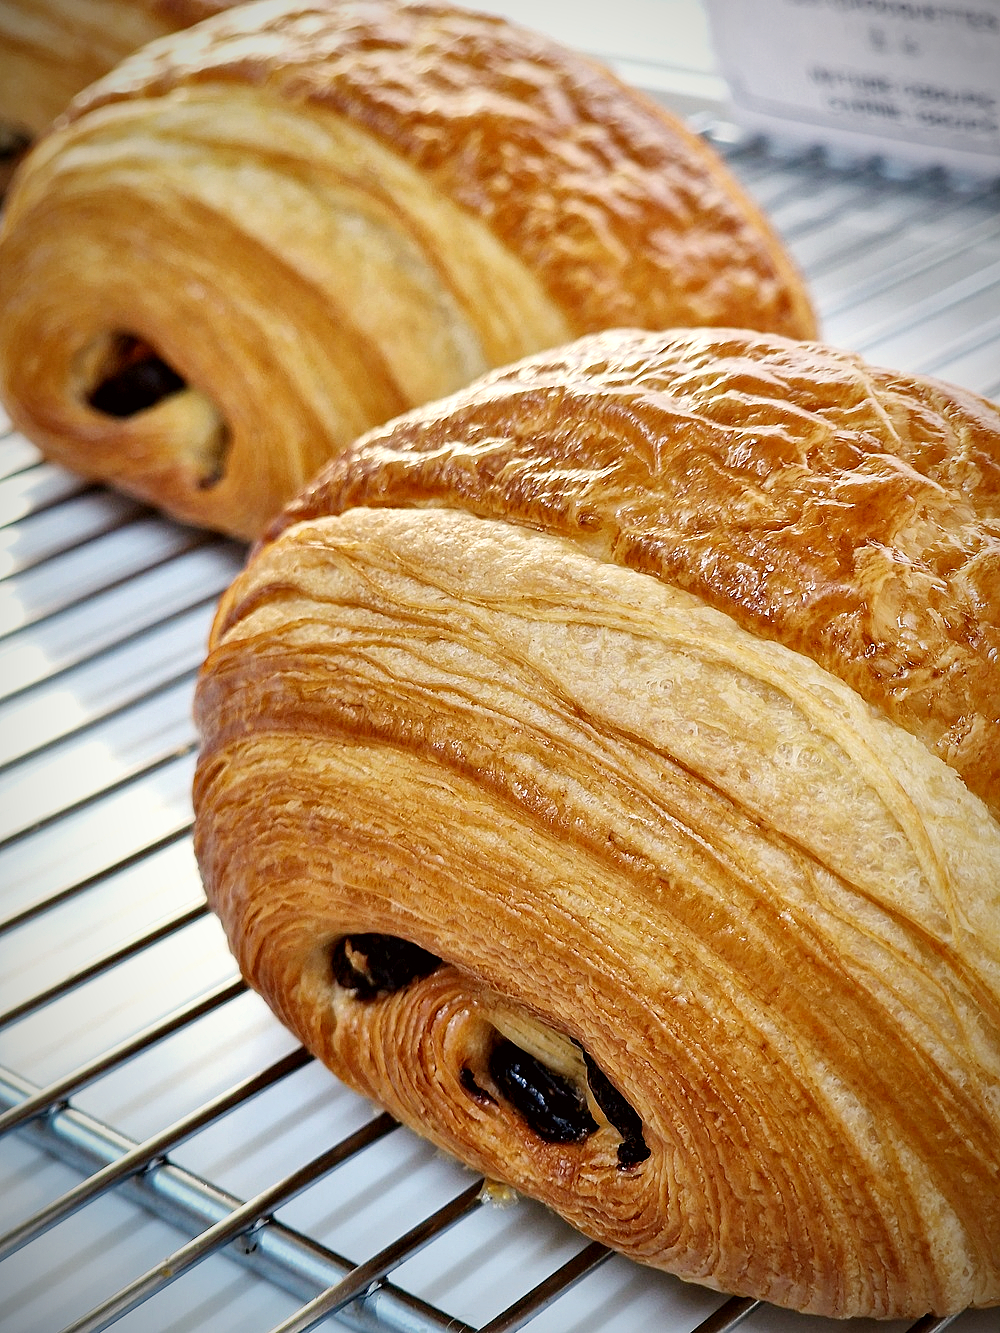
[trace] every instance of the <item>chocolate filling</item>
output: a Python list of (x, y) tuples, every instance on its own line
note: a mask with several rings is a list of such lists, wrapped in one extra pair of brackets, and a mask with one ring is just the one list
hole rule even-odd
[(5, 196), (14, 173), (31, 144), (31, 136), (26, 130), (10, 125), (0, 125), (0, 201)]
[(650, 1157), (650, 1150), (644, 1139), (642, 1122), (640, 1116), (586, 1051), (581, 1049), (587, 1071), (588, 1084), (595, 1101), (609, 1121), (623, 1137), (617, 1151), (619, 1166), (623, 1169), (629, 1169)]
[(213, 404), (187, 382), (143, 339), (130, 333), (118, 332), (102, 337), (82, 355), (82, 366), (85, 382), (90, 385), (85, 399), (96, 411), (115, 419), (126, 420), (155, 407), (166, 400), (181, 394), (187, 394), (187, 410), (176, 418), (172, 427), (174, 451), (180, 462), (185, 460), (199, 490), (209, 490), (224, 478), (231, 441), (228, 427)]
[(499, 1091), (521, 1115), (533, 1131), (545, 1142), (565, 1144), (581, 1142), (598, 1128), (575, 1084), (549, 1069), (536, 1058), (522, 1050), (509, 1040), (501, 1039), (493, 1047), (489, 1060), (489, 1072)]
[(431, 974), (442, 963), (439, 957), (404, 939), (381, 933), (361, 933), (341, 937), (331, 949), (331, 963), (335, 981), (344, 988), (353, 991), (357, 1000), (371, 1000), (403, 989), (413, 981)]
[(112, 339), (97, 383), (88, 396), (88, 403), (97, 410), (115, 418), (127, 418), (152, 407), (164, 399), (187, 388), (185, 381), (144, 341), (130, 334), (118, 334)]
[[(553, 1143), (580, 1143), (599, 1128), (589, 1108), (580, 1081), (551, 1069), (537, 1056), (525, 1051), (516, 1042), (498, 1035), (488, 1059), (488, 1073), (496, 1091), (518, 1111), (532, 1131), (545, 1141)], [(583, 1058), (589, 1091), (606, 1120), (622, 1136), (617, 1151), (619, 1169), (628, 1170), (646, 1160), (651, 1154), (644, 1137), (641, 1117), (582, 1046), (574, 1041)], [(471, 1095), (482, 1102), (485, 1092), (467, 1067), (462, 1072), (462, 1084)]]
[[(581, 1143), (599, 1128), (577, 1079), (564, 1076), (497, 1032), (487, 1060), (488, 1083), (519, 1113), (531, 1130), (545, 1142), (557, 1144)], [(346, 935), (336, 940), (330, 951), (331, 969), (336, 983), (363, 1002), (389, 995), (434, 972), (443, 963), (439, 957), (404, 938), (375, 932)], [(620, 1169), (630, 1169), (650, 1157), (640, 1116), (580, 1044), (576, 1043), (582, 1053), (589, 1089), (599, 1109), (622, 1138), (617, 1153)], [(471, 1067), (462, 1066), (459, 1079), (464, 1090), (482, 1105), (493, 1103), (496, 1097), (480, 1083)]]

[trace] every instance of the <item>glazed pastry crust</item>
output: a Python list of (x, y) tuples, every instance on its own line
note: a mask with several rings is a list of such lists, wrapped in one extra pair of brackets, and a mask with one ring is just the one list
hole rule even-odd
[(122, 98), (164, 98), (179, 88), (221, 84), (262, 85), (288, 102), (326, 110), (363, 128), (428, 177), (443, 194), (489, 225), (502, 243), (526, 263), (567, 317), (571, 335), (635, 321), (634, 310), (643, 310), (642, 327), (723, 323), (808, 337), (815, 319), (792, 264), (770, 225), (712, 150), (665, 109), (615, 78), (606, 68), (499, 17), (444, 5), (355, 0), (323, 6), (266, 0), (247, 13), (230, 14), (174, 43), (145, 52), (81, 97), (69, 113), (75, 118)]
[[(490, 369), (588, 331), (623, 323), (645, 327), (725, 323), (807, 337), (816, 328), (804, 287), (771, 227), (715, 154), (672, 116), (595, 64), (502, 20), (445, 6), (353, 0), (323, 5), (264, 0), (237, 8), (144, 48), (78, 97), (19, 170), (0, 234), (0, 394), (16, 426), (59, 462), (127, 489), (185, 520), (252, 537), (323, 463), (363, 431), (416, 405), (448, 394)], [(94, 393), (114, 372), (122, 334), (128, 334), (179, 375), (185, 389), (118, 418), (94, 407)]]
[(849, 351), (736, 331), (690, 330), (658, 336), (617, 330), (499, 371), (467, 393), (412, 414), (361, 441), (343, 465), (331, 465), (290, 507), (273, 527), (355, 506), (445, 505), (584, 540), (608, 559), (656, 576), (722, 609), (746, 629), (810, 656), (938, 753), (1000, 815), (1000, 413), (995, 405), (956, 387), (871, 366)]
[[(836, 351), (729, 332), (604, 334), (508, 370), (368, 436), (276, 524), (220, 605), (195, 703), (202, 744), (195, 787), (196, 847), (207, 891), (245, 974), (295, 1033), (341, 1077), (470, 1165), (543, 1201), (591, 1236), (686, 1279), (822, 1315), (900, 1317), (1000, 1303), (1000, 840), (994, 779), (977, 795), (927, 738), (888, 714), (849, 658), (835, 671), (793, 611), (818, 584), (803, 521), (791, 541), (801, 580), (777, 594), (791, 509), (854, 495), (889, 451), (910, 478), (926, 548), (918, 557), (916, 527), (883, 517), (881, 495), (840, 514), (826, 547), (877, 551), (894, 521), (908, 556), (895, 559), (904, 595), (949, 533), (952, 570), (996, 556), (997, 427), (989, 405), (942, 386), (894, 379)], [(585, 1052), (639, 1117), (645, 1154), (620, 1155), (631, 1131), (601, 1113), (578, 1142), (547, 1140), (511, 1099), (490, 1054), (511, 1038), (572, 1080)], [(408, 940), (440, 961), (424, 973), (367, 999), (330, 964), (342, 940), (376, 935)], [(996, 736), (996, 653), (985, 649), (982, 716)], [(696, 578), (663, 559), (673, 525), (686, 533)], [(772, 602), (724, 596), (737, 558), (745, 588), (769, 590)], [(853, 575), (855, 603), (884, 586)], [(982, 580), (981, 606), (996, 607), (996, 581)], [(925, 486), (941, 498), (932, 522)]]

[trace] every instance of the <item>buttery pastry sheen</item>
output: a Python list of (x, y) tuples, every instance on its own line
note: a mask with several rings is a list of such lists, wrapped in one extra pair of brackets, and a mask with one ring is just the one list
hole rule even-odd
[(1000, 1303), (1000, 414), (987, 402), (939, 383), (876, 369), (844, 351), (740, 330), (601, 333), (523, 362), (372, 432), (334, 463), (272, 529), (221, 602), (197, 695), (196, 847), (208, 894), (246, 976), (300, 1039), (346, 1081), (473, 1167), (545, 1202), (590, 1236), (685, 1279), (824, 1315), (911, 1316)]
[(733, 325), (809, 337), (815, 324), (800, 278), (770, 226), (714, 151), (658, 106), (594, 63), (504, 20), (444, 5), (371, 0), (257, 0), (147, 45), (79, 96), (22, 163), (6, 204), (0, 240), (0, 395), (17, 427), (57, 461), (117, 485), (181, 518), (249, 538), (328, 460), (366, 429), (529, 353), (610, 326)]

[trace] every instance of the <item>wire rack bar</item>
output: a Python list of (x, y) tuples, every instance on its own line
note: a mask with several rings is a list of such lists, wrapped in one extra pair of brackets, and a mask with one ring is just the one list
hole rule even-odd
[(693, 1333), (731, 1333), (750, 1316), (764, 1305), (761, 1301), (748, 1297), (730, 1297), (722, 1305), (699, 1324)]
[(994, 242), (1000, 234), (1000, 221), (988, 219), (968, 229), (959, 239), (940, 240), (925, 250), (917, 262), (910, 258), (889, 263), (880, 271), (866, 276), (864, 280), (845, 290), (840, 297), (827, 308), (827, 317), (848, 310), (857, 303), (889, 290), (895, 284), (931, 270), (935, 265), (980, 245)]
[(481, 1328), (478, 1333), (513, 1333), (522, 1328), (556, 1300), (609, 1259), (613, 1252), (599, 1242), (591, 1242), (547, 1278)]
[[(187, 713), (176, 707), (182, 697), (186, 700), (191, 691), (199, 663), (182, 665), (178, 670), (147, 684), (147, 688), (138, 689), (128, 697), (112, 702), (103, 710), (94, 709), (90, 716), (76, 720), (70, 726), (58, 729), (50, 737), (38, 734), (34, 744), (22, 746), (21, 751), (11, 760), (0, 763), (0, 779), (20, 762), (45, 763), (72, 741), (85, 743), (94, 735), (101, 736), (103, 727), (128, 726), (131, 715), (141, 710), (157, 712), (162, 720), (172, 719), (176, 727), (188, 725)], [(126, 779), (145, 769), (130, 765), (125, 772)], [(187, 747), (170, 745), (171, 754)], [(90, 799), (90, 792), (81, 799)]]
[(166, 834), (142, 846), (108, 866), (74, 883), (70, 884), (0, 921), (0, 936), (27, 924), (48, 912), (64, 905), (111, 877), (143, 862), (157, 853), (177, 844), (189, 835), (191, 830), (191, 818), (185, 818)]
[(6, 527), (33, 513), (37, 513), (87, 491), (91, 485), (86, 479), (55, 464), (41, 463), (12, 476), (5, 476), (0, 472), (0, 527)]
[(159, 1158), (163, 1158), (190, 1137), (309, 1062), (312, 1057), (299, 1047), (264, 1070), (250, 1077), (119, 1157), (84, 1180), (0, 1238), (0, 1260), (7, 1257), (111, 1188), (148, 1167)]
[(0, 839), (0, 852), (24, 838), (50, 829), (64, 818), (92, 808), (106, 798), (128, 789), (139, 781), (175, 763), (177, 759), (195, 755), (197, 748), (197, 741), (193, 738), (178, 744), (167, 744), (164, 752), (122, 764), (119, 772), (104, 785), (66, 801), (58, 808), (41, 813), (15, 828), (6, 836)]
[(895, 312), (869, 326), (859, 329), (853, 340), (854, 349), (863, 354), (883, 338), (923, 324), (930, 318), (1000, 285), (1000, 261), (986, 269), (975, 273), (943, 290), (934, 292), (913, 304), (906, 312), (905, 319)]
[(125, 1287), (81, 1319), (66, 1328), (63, 1333), (99, 1333), (177, 1279), (194, 1266), (238, 1237), (245, 1236), (263, 1224), (274, 1209), (286, 1203), (363, 1149), (397, 1128), (397, 1122), (383, 1113), (357, 1131), (243, 1204)]
[(86, 966), (64, 977), (46, 989), (10, 1008), (0, 1016), (0, 1030), (42, 1009), (48, 1004), (72, 992), (87, 982), (100, 976), (147, 948), (168, 938), (208, 914), (208, 902), (202, 901), (169, 918)]
[[(301, 1300), (310, 1300), (352, 1272), (356, 1265), (320, 1244), (273, 1219), (254, 1232), (251, 1243), (231, 1242), (224, 1251), (231, 1260)], [(198, 1235), (241, 1208), (243, 1201), (176, 1165), (164, 1162), (125, 1179), (119, 1187), (123, 1195), (146, 1211), (189, 1235)], [(76, 1108), (68, 1107), (43, 1118), (36, 1118), (22, 1127), (21, 1134), (44, 1152), (87, 1176), (112, 1164), (140, 1145)], [(385, 1281), (337, 1315), (340, 1322), (359, 1333), (478, 1333), (475, 1328)], [(40, 1091), (28, 1081), (8, 1070), (0, 1070), (0, 1107), (13, 1107)]]
[[(0, 742), (0, 774), (26, 759), (36, 761), (71, 739), (86, 740), (89, 733), (116, 723), (130, 710), (150, 703), (179, 686), (191, 685), (203, 658), (210, 611), (207, 607), (182, 619), (179, 625), (149, 631), (148, 640), (132, 646), (132, 650), (118, 649), (98, 662), (78, 667), (70, 681), (36, 687), (28, 697), (8, 703), (9, 723)], [(73, 695), (73, 709), (61, 714), (58, 700), (68, 693)]]
[[(38, 464), (41, 457), (40, 451), (23, 436), (9, 432), (0, 441), (0, 477), (4, 478), (16, 475), (25, 470)], [(3, 422), (8, 432), (10, 426)]]
[(248, 986), (241, 978), (221, 984), (196, 1000), (179, 1008), (171, 1014), (47, 1086), (0, 1115), (0, 1136), (39, 1116), (65, 1104), (71, 1095), (134, 1057), (245, 992)]
[(294, 1315), (273, 1329), (271, 1333), (307, 1333), (321, 1322), (368, 1292), (390, 1272), (443, 1234), (483, 1203), (485, 1181), (479, 1180), (364, 1263), (360, 1264), (339, 1282), (315, 1298)]
[(11, 631), (0, 646), (0, 699), (10, 698), (99, 657), (101, 653), (122, 647), (154, 628), (206, 601), (214, 603), (239, 567), (237, 547), (206, 542), (148, 569), (136, 571), (134, 577), (61, 609), (39, 625)]
[(206, 544), (206, 537), (186, 529), (173, 529), (149, 514), (97, 537), (12, 576), (0, 600), (0, 632), (5, 633), (32, 627), (94, 595), (122, 586), (138, 574), (150, 570)]

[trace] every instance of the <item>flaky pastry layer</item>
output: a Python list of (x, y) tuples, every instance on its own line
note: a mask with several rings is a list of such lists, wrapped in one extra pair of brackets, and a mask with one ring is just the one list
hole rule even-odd
[(557, 533), (587, 544), (596, 554), (683, 588), (733, 617), (742, 628), (810, 657), (914, 734), (957, 771), (998, 817), (1000, 804), (1000, 408), (971, 393), (935, 380), (876, 367), (848, 351), (744, 331), (742, 330), (609, 331), (503, 369), (444, 402), (431, 404), (363, 438), (342, 462), (329, 465), (271, 528), (357, 506), (442, 505)]
[(1000, 825), (997, 818), (1000, 419), (994, 406), (941, 383), (882, 371), (836, 349), (734, 330), (617, 331), (525, 360), (363, 437), (278, 519), (220, 605), (197, 695), (196, 846), (207, 890), (246, 976), (301, 1039), (343, 1078), (474, 1167), (544, 1201), (589, 1235), (686, 1279), (823, 1315), (897, 1317), (1000, 1303)]
[(375, 0), (257, 0), (148, 45), (80, 95), (22, 164), (7, 203), (0, 239), (0, 393), (15, 424), (55, 459), (149, 500), (185, 520), (253, 537), (324, 461), (368, 428), (420, 403), (449, 393), (487, 370), (593, 329), (618, 325), (732, 324), (808, 337), (815, 324), (802, 283), (770, 226), (715, 153), (666, 112), (591, 62), (503, 20), (450, 7)]
[[(542, 1200), (591, 1236), (686, 1279), (821, 1314), (896, 1316), (1000, 1302), (1000, 827), (944, 761), (807, 656), (755, 635), (697, 596), (607, 560), (599, 544), (531, 530), (520, 523), (428, 506), (355, 510), (296, 523), (260, 551), (223, 600), (196, 700), (203, 745), (196, 783), (196, 846), (207, 888), (246, 976), (302, 1041), (344, 1079), (465, 1162)], [(518, 1097), (526, 1078), (544, 1102), (577, 1088), (583, 1119), (554, 1129)], [(416, 945), (423, 959), (366, 990), (384, 939)]]

